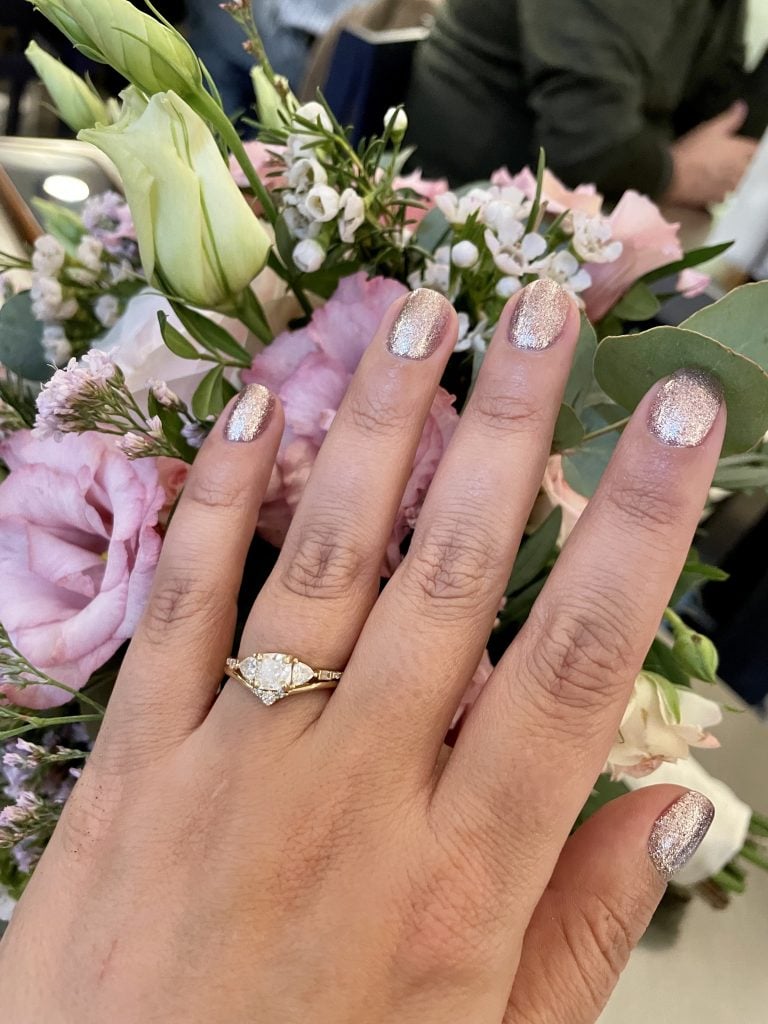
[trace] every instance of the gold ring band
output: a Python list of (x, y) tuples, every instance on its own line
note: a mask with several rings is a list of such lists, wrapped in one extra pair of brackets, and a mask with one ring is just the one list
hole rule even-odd
[(290, 695), (324, 689), (334, 689), (343, 675), (340, 671), (313, 668), (293, 656), (287, 654), (258, 652), (241, 659), (227, 658), (225, 670), (227, 675), (241, 683), (253, 693), (267, 706)]

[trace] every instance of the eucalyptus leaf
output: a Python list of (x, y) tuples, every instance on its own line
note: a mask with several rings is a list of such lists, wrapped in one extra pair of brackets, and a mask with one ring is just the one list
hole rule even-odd
[(531, 584), (547, 566), (557, 549), (557, 542), (562, 523), (562, 508), (556, 507), (537, 530), (522, 544), (517, 556), (507, 589), (507, 595), (516, 593), (523, 590)]
[(599, 384), (609, 396), (626, 409), (634, 410), (648, 391), (658, 380), (683, 368), (704, 370), (715, 375), (722, 384), (728, 409), (728, 418), (723, 454), (727, 455), (748, 451), (760, 440), (768, 428), (768, 373), (755, 362), (707, 336), (687, 329), (668, 327), (658, 327), (635, 335), (607, 338), (600, 344), (595, 360), (595, 375)]
[(414, 243), (428, 252), (433, 253), (448, 239), (451, 229), (444, 215), (438, 208), (434, 207), (422, 220), (413, 238)]
[(713, 483), (715, 487), (731, 491), (750, 491), (764, 488), (768, 488), (768, 452), (762, 451), (756, 451), (744, 455), (732, 456), (721, 460), (718, 466)]
[(33, 381), (47, 381), (53, 373), (53, 367), (47, 363), (42, 344), (43, 326), (32, 313), (30, 292), (21, 292), (4, 303), (0, 309), (0, 361), (6, 369), (25, 379)]
[(581, 322), (581, 328), (576, 348), (573, 362), (565, 392), (564, 402), (578, 414), (590, 400), (594, 386), (593, 366), (597, 347), (597, 336), (593, 326), (586, 316), (582, 313)]
[(564, 454), (562, 464), (566, 482), (580, 494), (588, 498), (593, 496), (609, 462), (618, 441), (618, 433), (612, 433), (595, 439), (575, 450)]
[(719, 301), (700, 310), (683, 323), (681, 327), (710, 337), (759, 364), (763, 369), (768, 370), (768, 281), (741, 286), (732, 291)]
[(552, 446), (553, 452), (560, 452), (577, 447), (584, 436), (585, 429), (574, 409), (566, 404), (562, 404), (556, 423)]
[(654, 294), (646, 283), (640, 280), (623, 297), (613, 309), (613, 314), (624, 321), (643, 322), (655, 316), (662, 307), (658, 297)]

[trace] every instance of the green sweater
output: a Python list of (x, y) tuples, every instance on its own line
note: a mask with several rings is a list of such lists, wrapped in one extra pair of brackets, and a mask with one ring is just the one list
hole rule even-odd
[(418, 162), (430, 175), (448, 175), (455, 184), (487, 177), (491, 170), (505, 164), (513, 171), (535, 160), (539, 146), (545, 147), (549, 166), (571, 185), (591, 181), (611, 197), (631, 187), (655, 196), (665, 191), (672, 171), (669, 143), (692, 127), (724, 110), (743, 91), (746, 0), (446, 0), (429, 39), (417, 51), (408, 105)]

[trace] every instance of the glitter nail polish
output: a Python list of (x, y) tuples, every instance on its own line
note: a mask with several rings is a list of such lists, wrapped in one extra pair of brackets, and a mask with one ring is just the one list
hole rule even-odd
[(663, 443), (675, 447), (696, 447), (705, 440), (714, 424), (723, 401), (723, 391), (717, 379), (704, 371), (695, 369), (684, 369), (676, 372), (663, 383), (655, 397), (649, 414), (649, 426), (652, 433)]
[(713, 821), (715, 808), (709, 799), (697, 791), (689, 791), (675, 801), (657, 820), (653, 827), (649, 840), (649, 854), (652, 862), (659, 873), (668, 880), (688, 863), (705, 837)]
[(388, 350), (394, 355), (413, 360), (423, 360), (432, 355), (440, 345), (447, 322), (448, 310), (446, 300), (438, 293), (428, 288), (420, 288), (410, 294), (402, 308), (392, 328), (387, 343)]
[(270, 418), (275, 406), (275, 400), (272, 394), (265, 386), (258, 384), (249, 384), (239, 395), (231, 411), (225, 430), (225, 435), (228, 440), (239, 442), (248, 442), (254, 440), (262, 433)]
[(509, 324), (509, 340), (518, 349), (536, 351), (547, 349), (559, 338), (565, 326), (571, 306), (571, 302), (565, 290), (556, 282), (547, 278), (541, 278), (526, 287), (518, 301)]

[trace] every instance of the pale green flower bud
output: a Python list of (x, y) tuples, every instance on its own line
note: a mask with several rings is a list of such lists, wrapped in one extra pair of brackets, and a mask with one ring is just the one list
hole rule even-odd
[(108, 124), (113, 120), (107, 105), (92, 86), (43, 49), (34, 41), (29, 44), (25, 54), (45, 86), (62, 120), (75, 132), (99, 124)]
[(125, 103), (121, 119), (112, 126), (82, 131), (78, 137), (99, 147), (117, 165), (134, 221), (143, 266), (147, 279), (193, 305), (213, 309), (228, 309), (263, 268), (271, 248), (268, 236), (242, 196), (205, 122), (180, 98), (171, 92), (155, 94), (147, 104)]
[(394, 141), (398, 142), (403, 138), (407, 131), (409, 122), (407, 114), (403, 107), (393, 107), (388, 109), (384, 117), (384, 124), (385, 130), (389, 130)]
[(182, 95), (202, 92), (202, 74), (199, 62), (190, 46), (175, 29), (140, 11), (128, 0), (28, 0), (50, 21), (63, 32), (80, 51), (90, 58), (109, 65), (147, 94), (170, 90)]
[(290, 88), (288, 80), (282, 76), (274, 76), (274, 82), (266, 73), (262, 65), (255, 65), (251, 71), (251, 77), (257, 101), (259, 122), (265, 129), (277, 129), (284, 128), (289, 125), (293, 115), (300, 105)]
[(670, 609), (667, 609), (664, 616), (672, 631), (673, 637), (673, 655), (684, 670), (697, 679), (712, 683), (717, 682), (717, 673), (719, 662), (719, 657), (716, 647), (710, 639), (687, 626), (683, 620)]

